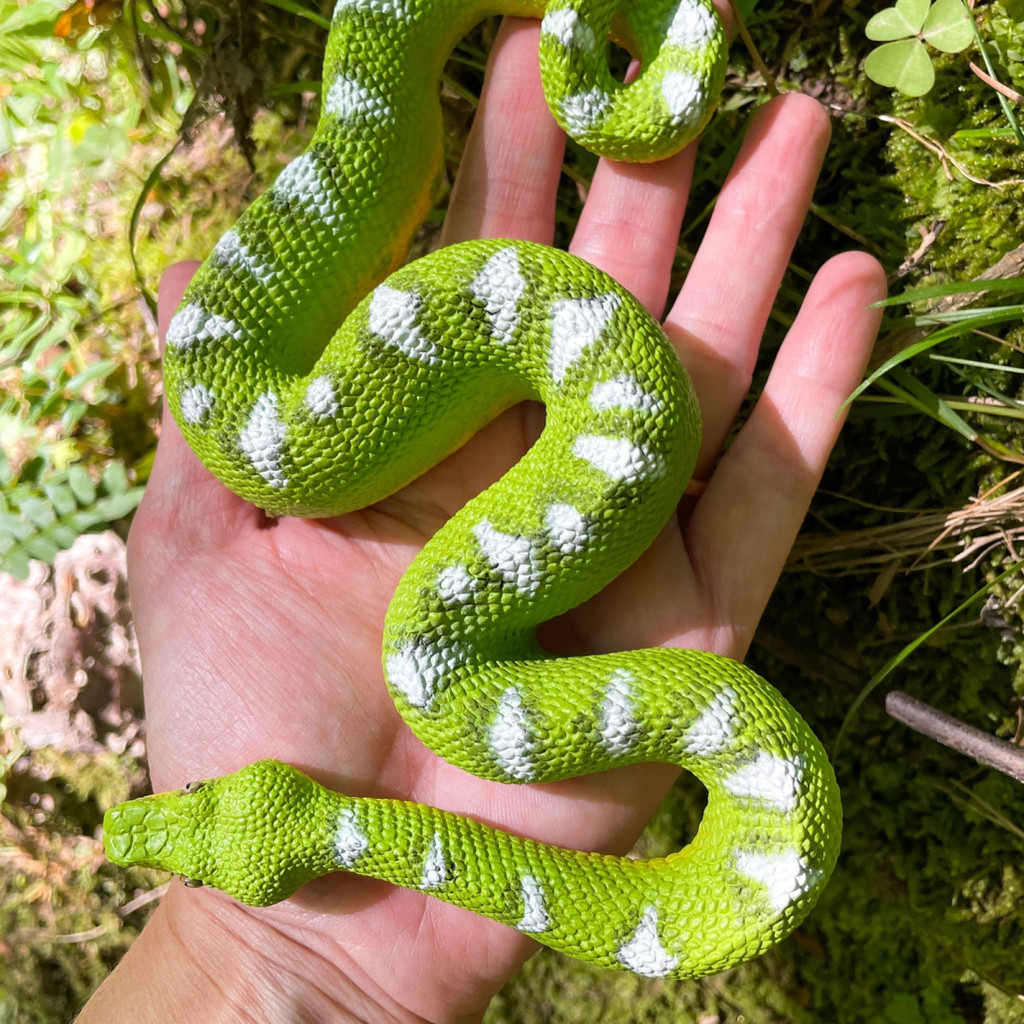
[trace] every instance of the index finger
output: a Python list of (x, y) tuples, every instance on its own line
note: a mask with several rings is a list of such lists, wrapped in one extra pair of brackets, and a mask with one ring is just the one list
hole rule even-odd
[(535, 20), (505, 17), (491, 53), (483, 93), (456, 178), (441, 239), (442, 246), (475, 238), (506, 237), (550, 244), (553, 239), (555, 204), (566, 139), (550, 114), (541, 88), (538, 56), (540, 25)]
[(797, 237), (804, 222), (830, 136), (829, 120), (822, 107), (810, 98), (795, 94), (774, 99), (756, 113), (718, 199), (708, 228), (665, 326), (694, 382), (700, 402), (705, 431), (695, 473), (698, 479), (706, 479), (749, 387), (762, 336)]
[[(172, 560), (179, 553), (221, 544), (224, 533), (237, 532), (240, 516), (250, 521), (262, 518), (262, 513), (233, 494), (204, 467), (185, 440), (165, 402), (162, 413), (160, 435), (152, 471), (129, 535), (129, 565), (133, 575), (144, 573), (160, 575), (164, 562)], [(162, 346), (170, 320), (199, 264), (193, 260), (175, 264), (168, 268), (161, 279), (158, 300), (159, 339)]]

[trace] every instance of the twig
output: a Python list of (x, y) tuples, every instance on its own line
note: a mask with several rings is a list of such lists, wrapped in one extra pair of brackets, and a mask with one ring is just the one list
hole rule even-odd
[(938, 157), (943, 166), (947, 179), (951, 181), (955, 179), (949, 168), (950, 164), (966, 178), (976, 184), (999, 189), (1021, 183), (1024, 179), (1017, 178), (999, 182), (994, 182), (971, 174), (963, 162), (958, 160), (940, 143), (915, 130), (911, 123), (905, 119), (886, 115), (878, 115), (879, 120), (888, 123), (894, 124)]
[(19, 929), (11, 933), (11, 937), (17, 941), (33, 943), (38, 942), (52, 942), (60, 944), (80, 944), (101, 938), (109, 930), (107, 925), (99, 925), (86, 931), (71, 933), (55, 933), (46, 928), (31, 928)]
[(152, 890), (145, 891), (119, 909), (118, 914), (121, 918), (125, 918), (139, 908), (162, 898), (170, 887), (170, 882), (163, 884)]
[(934, 740), (1024, 783), (1024, 749), (960, 721), (900, 691), (892, 691), (886, 696), (885, 709), (890, 716)]
[(736, 0), (731, 0), (730, 5), (737, 31), (750, 57), (755, 69), (762, 77), (767, 93), (773, 97), (779, 95), (778, 87), (774, 76), (761, 56), (752, 37), (749, 32), (737, 6)]
[(993, 77), (976, 65), (973, 61), (969, 61), (969, 66), (973, 73), (988, 85), (1002, 94), (1012, 101), (1019, 103), (1024, 102), (1024, 96)]

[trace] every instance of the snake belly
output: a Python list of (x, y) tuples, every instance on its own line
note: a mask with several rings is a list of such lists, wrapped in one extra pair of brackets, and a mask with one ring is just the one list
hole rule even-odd
[[(554, 659), (537, 644), (535, 627), (594, 595), (644, 551), (674, 512), (694, 464), (701, 426), (692, 388), (659, 324), (616, 281), (577, 258), (541, 245), (503, 239), (460, 243), (396, 270), (428, 205), (442, 156), (439, 106), (433, 88), (452, 46), (484, 14), (542, 16), (541, 68), (550, 107), (564, 129), (597, 153), (633, 160), (661, 159), (693, 138), (713, 111), (724, 73), (725, 45), (717, 17), (706, 0), (637, 0), (624, 15), (617, 0), (339, 0), (326, 51), (322, 117), (310, 146), (222, 239), (196, 276), (169, 328), (165, 361), (166, 396), (189, 443), (223, 483), (272, 514), (336, 515), (380, 501), (447, 455), (503, 409), (528, 398), (545, 403), (543, 435), (515, 467), (453, 517), (428, 543), (399, 583), (384, 624), (383, 669), (397, 708), (414, 732), (441, 757), (484, 778), (513, 783), (552, 781), (646, 760), (672, 762), (694, 773), (708, 788), (708, 807), (693, 842), (670, 857), (647, 862), (553, 848), (426, 806), (330, 793), (293, 768), (268, 759), (186, 790), (133, 800), (107, 812), (104, 841), (112, 860), (161, 866), (258, 906), (278, 902), (310, 878), (341, 869), (389, 880), (494, 918), (581, 960), (651, 976), (697, 977), (756, 956), (788, 934), (812, 907), (836, 862), (842, 825), (838, 789), (822, 748), (801, 718), (769, 684), (735, 661), (698, 651), (660, 649)], [(642, 72), (629, 87), (611, 79), (603, 55), (609, 34), (641, 56)]]

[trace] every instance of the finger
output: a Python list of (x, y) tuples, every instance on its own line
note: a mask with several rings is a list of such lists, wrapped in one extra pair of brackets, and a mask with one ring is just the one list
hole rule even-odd
[[(153, 493), (155, 499), (163, 500), (167, 496), (186, 494), (199, 482), (201, 467), (185, 441), (165, 401), (162, 410), (160, 439), (147, 494)], [(169, 325), (187, 286), (199, 265), (195, 260), (173, 264), (164, 273), (160, 282), (158, 296), (158, 335), (161, 357), (164, 352)]]
[(159, 286), (157, 305), (158, 309), (158, 342), (161, 355), (162, 355), (170, 322), (190, 281), (200, 266), (199, 261), (182, 261), (167, 268), (162, 275)]
[(484, 90), (457, 176), (442, 236), (442, 245), (479, 237), (511, 237), (550, 244), (553, 238), (555, 202), (564, 151), (564, 135), (550, 115), (541, 89), (538, 59), (539, 25), (535, 20), (505, 18), (491, 53)]
[(665, 326), (694, 381), (702, 409), (704, 432), (696, 476), (705, 479), (749, 387), (760, 340), (812, 195), (830, 135), (829, 120), (818, 102), (794, 93), (771, 101), (754, 116), (738, 155), (717, 202), (708, 230)]
[(671, 271), (691, 180), (696, 146), (690, 146), (675, 156), (655, 164), (633, 165), (602, 159), (598, 165), (569, 251), (610, 274), (630, 291), (656, 317), (660, 318), (668, 295)]
[(815, 277), (801, 309), (778, 354), (764, 389), (749, 419), (722, 458), (685, 529), (686, 544), (702, 589), (713, 598), (720, 623), (733, 635), (720, 638), (719, 647), (744, 651), (784, 564), (844, 419), (842, 405), (861, 379), (881, 318), (881, 310), (868, 308), (886, 296), (885, 275), (877, 261), (864, 253), (847, 253), (830, 260)]

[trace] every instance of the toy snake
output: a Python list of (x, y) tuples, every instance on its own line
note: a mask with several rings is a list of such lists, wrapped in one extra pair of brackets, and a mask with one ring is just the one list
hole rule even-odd
[[(282, 900), (309, 878), (340, 869), (390, 880), (488, 916), (582, 960), (652, 976), (696, 977), (756, 956), (790, 932), (815, 902), (838, 857), (841, 814), (833, 772), (810, 729), (770, 685), (736, 662), (696, 650), (658, 649), (571, 658), (551, 658), (535, 640), (535, 627), (594, 595), (645, 550), (675, 510), (697, 457), (701, 422), (692, 388), (659, 324), (613, 279), (566, 253), (518, 241), (490, 240), (455, 245), (402, 267), (410, 238), (426, 214), (443, 155), (440, 110), (433, 86), (456, 41), (486, 13), (543, 17), (539, 57), (549, 106), (564, 130), (602, 156), (643, 161), (664, 158), (693, 138), (711, 115), (723, 80), (726, 47), (720, 23), (709, 0), (339, 0), (326, 50), (321, 120), (309, 147), (222, 239), (194, 278), (168, 331), (165, 367), (167, 398), (189, 443), (224, 484), (271, 514), (338, 515), (382, 500), (446, 456), (500, 411), (527, 398), (544, 402), (548, 417), (540, 440), (504, 477), (466, 505), (432, 538), (401, 580), (386, 616), (383, 671), (399, 712), (424, 743), (453, 764), (486, 778), (511, 783), (544, 782), (642, 761), (668, 761), (692, 771), (708, 788), (708, 805), (696, 838), (674, 856), (646, 862), (550, 847), (427, 806), (330, 793), (290, 766), (262, 760), (228, 776), (118, 806), (105, 819), (105, 846), (115, 862), (159, 865), (259, 906)], [(604, 52), (610, 35), (641, 59), (641, 72), (629, 86), (611, 77)]]

